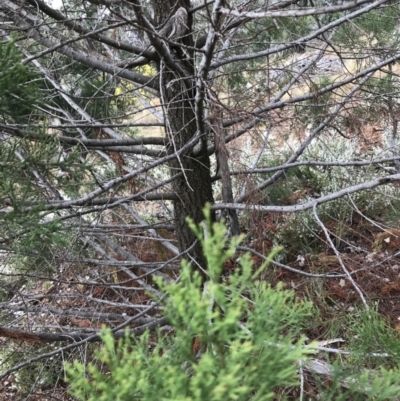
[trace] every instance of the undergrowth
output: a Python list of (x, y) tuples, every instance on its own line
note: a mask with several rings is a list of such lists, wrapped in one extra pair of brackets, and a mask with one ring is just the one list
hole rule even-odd
[[(353, 348), (349, 355), (334, 357), (332, 363), (323, 361), (321, 354), (316, 360), (316, 343), (308, 341), (303, 333), (312, 321), (317, 322), (317, 311), (310, 302), (296, 298), (293, 292), (285, 290), (279, 285), (275, 288), (259, 280), (260, 275), (274, 255), (275, 251), (259, 269), (254, 268), (249, 255), (243, 255), (239, 266), (226, 282), (220, 280), (224, 263), (233, 257), (241, 238), (227, 238), (224, 225), (220, 223), (210, 224), (208, 209), (206, 232), (190, 223), (204, 249), (208, 264), (208, 281), (203, 284), (200, 276), (187, 262), (183, 262), (180, 279), (173, 283), (157, 282), (168, 296), (164, 302), (164, 311), (171, 327), (168, 334), (160, 329), (154, 336), (148, 332), (140, 337), (131, 337), (128, 331), (123, 339), (115, 342), (111, 330), (105, 328), (102, 338), (104, 343), (97, 357), (97, 362), (87, 365), (77, 362), (67, 365), (71, 394), (81, 400), (97, 401), (164, 400), (279, 400), (312, 397), (327, 400), (379, 400), (394, 399), (400, 394), (397, 345), (388, 351), (396, 337), (373, 310), (354, 313), (348, 323), (347, 330), (354, 339)], [(365, 360), (375, 350), (388, 353), (379, 366), (371, 364), (377, 370), (365, 370)], [(329, 366), (324, 374), (318, 375), (310, 366)], [(377, 338), (370, 335), (376, 328)]]
[[(328, 194), (380, 177), (382, 173), (379, 166), (370, 165), (353, 167), (349, 166), (310, 166), (305, 165), (287, 169), (282, 177), (263, 191), (263, 204), (268, 205), (287, 205), (302, 204)], [(352, 235), (354, 222), (363, 219), (377, 220), (387, 224), (395, 224), (398, 213), (396, 206), (399, 202), (396, 188), (390, 185), (386, 185), (375, 190), (358, 192), (323, 204), (318, 207), (318, 216), (322, 222), (329, 230), (335, 246), (341, 251), (348, 246), (347, 241)], [(270, 215), (277, 228), (267, 237), (274, 246), (282, 246), (286, 249), (280, 255), (280, 260), (288, 261), (295, 259), (299, 255), (329, 252), (330, 247), (320, 227), (315, 220), (312, 209), (302, 212), (281, 214), (278, 219)], [(348, 140), (337, 135), (331, 134), (313, 141), (298, 161), (343, 162), (351, 160), (362, 160), (356, 141)], [(284, 164), (291, 150), (280, 149), (276, 152), (271, 151), (265, 154), (260, 164), (264, 167), (271, 167)], [(269, 178), (271, 174), (260, 175), (259, 183)], [(259, 236), (257, 231), (259, 227), (252, 225), (253, 235)], [(247, 216), (242, 216), (243, 225), (247, 224), (245, 220)], [(373, 151), (378, 154), (378, 148)]]

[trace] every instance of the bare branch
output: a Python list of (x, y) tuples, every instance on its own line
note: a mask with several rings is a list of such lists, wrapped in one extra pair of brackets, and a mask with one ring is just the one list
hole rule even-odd
[(252, 60), (262, 57), (270, 56), (271, 55), (294, 47), (308, 42), (328, 31), (342, 24), (386, 3), (389, 0), (378, 0), (348, 15), (346, 15), (316, 30), (311, 34), (301, 38), (288, 44), (284, 44), (273, 48), (254, 53), (235, 55), (222, 60), (220, 60), (211, 64), (210, 68), (214, 69), (222, 66), (228, 64), (241, 61)]
[(244, 210), (253, 210), (261, 212), (279, 212), (283, 213), (292, 212), (298, 212), (308, 210), (320, 205), (360, 191), (372, 189), (379, 186), (391, 184), (400, 180), (400, 174), (395, 174), (375, 179), (337, 191), (329, 194), (309, 201), (299, 205), (287, 206), (265, 206), (253, 204), (246, 204), (236, 203), (230, 204), (222, 203), (218, 203), (212, 206), (213, 210), (229, 209)]
[(265, 18), (272, 17), (270, 18), (293, 17), (300, 17), (304, 16), (326, 14), (339, 12), (344, 11), (361, 6), (362, 5), (371, 2), (371, 0), (358, 0), (354, 1), (349, 1), (337, 6), (318, 7), (306, 8), (301, 8), (292, 10), (278, 11), (250, 11), (246, 12), (240, 11), (236, 9), (230, 9), (223, 7), (221, 9), (221, 13), (227, 15), (231, 15), (242, 18), (248, 18), (252, 19)]

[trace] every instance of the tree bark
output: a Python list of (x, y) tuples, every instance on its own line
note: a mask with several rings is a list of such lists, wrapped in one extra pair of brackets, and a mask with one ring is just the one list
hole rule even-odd
[[(170, 45), (171, 57), (186, 70), (191, 78), (183, 77), (177, 70), (172, 70), (161, 61), (159, 67), (162, 96), (161, 100), (165, 105), (164, 110), (166, 125), (166, 131), (169, 143), (168, 150), (172, 154), (185, 145), (197, 132), (194, 101), (195, 95), (194, 64), (192, 51)], [(185, 173), (173, 182), (173, 190), (180, 200), (174, 201), (175, 223), (179, 246), (179, 250), (183, 252), (191, 246), (196, 239), (186, 222), (186, 217), (192, 218), (197, 224), (204, 220), (203, 209), (207, 202), (213, 203), (212, 183), (210, 169), (210, 161), (207, 152), (206, 138), (202, 137), (202, 149), (195, 157), (190, 150), (179, 158), (170, 162), (171, 174), (176, 174), (179, 170)], [(186, 0), (153, 0), (156, 23), (162, 26), (180, 6), (188, 10), (190, 6), (190, 2)], [(197, 244), (189, 254), (199, 266), (202, 273), (207, 268), (201, 245)], [(193, 40), (191, 33), (192, 19), (190, 14), (188, 20), (188, 31), (181, 41), (184, 45), (193, 46)]]

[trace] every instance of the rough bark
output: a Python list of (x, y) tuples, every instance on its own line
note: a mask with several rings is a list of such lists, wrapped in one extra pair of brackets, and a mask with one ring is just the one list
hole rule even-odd
[[(171, 175), (183, 170), (184, 174), (173, 183), (173, 190), (180, 200), (174, 201), (175, 223), (179, 246), (181, 252), (189, 248), (196, 239), (186, 222), (186, 217), (191, 217), (196, 223), (200, 223), (204, 218), (202, 209), (207, 202), (213, 203), (213, 199), (209, 157), (207, 153), (206, 139), (202, 138), (203, 143), (202, 150), (194, 157), (191, 150), (184, 154), (177, 160), (170, 161)], [(195, 92), (194, 69), (193, 55), (188, 50), (183, 50), (177, 46), (170, 45), (171, 55), (176, 63), (182, 65), (183, 69), (189, 72), (190, 79), (184, 79), (176, 70), (172, 70), (161, 61), (159, 68), (161, 79), (162, 101), (165, 105), (164, 109), (167, 135), (169, 140), (168, 151), (172, 153), (184, 146), (196, 134), (197, 128), (196, 124), (194, 100)], [(183, 7), (188, 10), (191, 2), (183, 0), (178, 1), (172, 0), (153, 0), (156, 22), (159, 26), (164, 24), (179, 7)], [(205, 259), (199, 243), (192, 250), (191, 255), (202, 270), (207, 268)], [(189, 17), (187, 34), (180, 40), (184, 45), (193, 46), (193, 40), (190, 34), (192, 22), (190, 14)]]

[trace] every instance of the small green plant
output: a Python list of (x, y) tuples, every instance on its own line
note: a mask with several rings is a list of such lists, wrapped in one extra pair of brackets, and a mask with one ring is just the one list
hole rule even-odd
[[(168, 295), (164, 309), (174, 332), (168, 335), (158, 330), (156, 340), (148, 333), (139, 338), (127, 336), (116, 343), (110, 330), (105, 330), (103, 337), (104, 345), (99, 354), (96, 363), (86, 367), (78, 362), (67, 366), (71, 394), (81, 400), (106, 401), (111, 400), (126, 401), (135, 399), (146, 400), (269, 400), (275, 397), (275, 390), (298, 385), (297, 363), (313, 352), (310, 347), (305, 345), (301, 333), (304, 323), (315, 311), (310, 303), (299, 301), (292, 292), (270, 286), (256, 280), (265, 265), (255, 272), (248, 254), (241, 259), (241, 265), (229, 279), (229, 283), (220, 281), (224, 262), (233, 256), (241, 238), (227, 239), (224, 225), (219, 223), (211, 224), (209, 216), (210, 212), (206, 209), (207, 221), (206, 235), (190, 221), (191, 226), (202, 243), (208, 263), (208, 281), (203, 284), (200, 276), (187, 262), (183, 262), (180, 280), (174, 284), (158, 282), (160, 286)], [(195, 342), (200, 347), (192, 347)]]
[(379, 313), (376, 306), (368, 309), (355, 308), (351, 313), (347, 315), (345, 324), (346, 330), (345, 338), (348, 338), (347, 346), (350, 351), (348, 357), (342, 357), (340, 362), (333, 363), (332, 385), (328, 386), (317, 378), (320, 399), (336, 401), (359, 400), (399, 400), (400, 388), (397, 377), (399, 373), (400, 351), (398, 334)]
[(385, 366), (393, 368), (400, 365), (400, 344), (398, 331), (393, 329), (389, 323), (379, 314), (378, 309), (375, 307), (368, 310), (360, 309), (356, 308), (353, 312), (348, 321), (348, 328), (350, 336), (350, 347), (355, 354), (352, 359), (352, 362), (357, 361), (365, 366), (373, 368), (381, 366), (383, 361), (383, 355), (386, 354), (384, 358)]
[[(203, 284), (201, 276), (183, 261), (181, 278), (175, 283), (157, 283), (167, 295), (164, 305), (165, 313), (173, 330), (167, 334), (159, 329), (155, 335), (148, 332), (138, 338), (127, 335), (116, 342), (110, 329), (105, 329), (102, 338), (104, 343), (94, 362), (87, 366), (77, 361), (66, 366), (71, 395), (80, 400), (97, 401), (165, 400), (178, 401), (257, 400), (290, 399), (301, 390), (298, 365), (307, 366), (313, 356), (313, 344), (306, 345), (302, 333), (316, 311), (311, 303), (298, 300), (292, 292), (270, 286), (257, 280), (265, 264), (255, 271), (248, 254), (243, 256), (239, 267), (225, 283), (220, 279), (224, 262), (233, 256), (241, 238), (227, 239), (223, 223), (210, 224), (209, 212), (206, 208), (207, 224), (204, 230), (189, 222), (202, 244), (208, 263), (208, 280)], [(349, 335), (354, 337), (349, 355), (330, 365), (328, 384), (325, 375), (308, 378), (314, 387), (306, 391), (323, 400), (396, 400), (400, 392), (398, 381), (398, 354), (397, 337), (373, 309), (355, 312), (348, 321)], [(372, 370), (365, 369), (365, 361), (370, 361)], [(370, 356), (377, 351), (381, 354), (371, 360)], [(274, 250), (268, 261), (274, 256)]]

